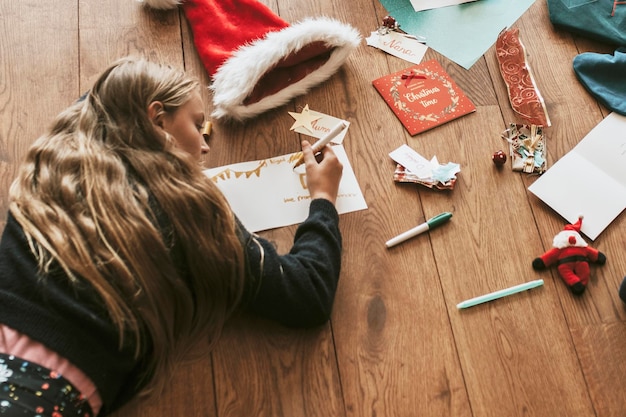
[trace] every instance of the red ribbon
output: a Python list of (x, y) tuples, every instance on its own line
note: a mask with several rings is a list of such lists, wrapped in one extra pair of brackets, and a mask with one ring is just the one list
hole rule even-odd
[(401, 78), (406, 80), (405, 83), (405, 87), (409, 87), (408, 86), (413, 79), (426, 79), (426, 77), (421, 75), (418, 75), (412, 72), (410, 73), (406, 73), (402, 74)]

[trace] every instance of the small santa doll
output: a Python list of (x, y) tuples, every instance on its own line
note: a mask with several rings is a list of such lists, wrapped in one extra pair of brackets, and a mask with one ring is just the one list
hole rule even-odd
[(603, 266), (606, 262), (606, 256), (601, 252), (589, 246), (583, 239), (579, 233), (582, 225), (582, 220), (583, 216), (579, 216), (578, 220), (575, 224), (566, 225), (563, 230), (554, 237), (553, 244), (553, 248), (544, 253), (543, 255), (533, 260), (532, 265), (535, 270), (543, 270), (551, 266), (556, 264), (558, 273), (572, 292), (576, 295), (581, 295), (585, 290), (589, 280), (590, 270), (589, 263), (592, 262)]

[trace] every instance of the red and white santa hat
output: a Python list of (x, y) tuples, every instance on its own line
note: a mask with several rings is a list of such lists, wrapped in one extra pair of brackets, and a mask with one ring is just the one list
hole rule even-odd
[(564, 228), (564, 230), (572, 230), (578, 232), (580, 232), (582, 225), (582, 223), (583, 215), (579, 215), (578, 218), (578, 219), (575, 223), (567, 225)]
[(152, 8), (169, 9), (181, 4), (192, 30), (197, 52), (212, 80), (210, 88), (213, 92), (213, 117), (242, 120), (256, 116), (268, 110), (281, 106), (332, 76), (343, 64), (349, 55), (360, 43), (361, 37), (358, 31), (349, 25), (327, 17), (309, 18), (291, 25), (272, 12), (268, 7), (256, 0), (142, 0)]

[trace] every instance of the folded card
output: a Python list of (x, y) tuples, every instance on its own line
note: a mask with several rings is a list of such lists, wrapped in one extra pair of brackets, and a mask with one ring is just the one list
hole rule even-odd
[[(249, 231), (256, 232), (301, 223), (307, 218), (311, 198), (308, 191), (304, 169), (292, 169), (298, 152), (267, 159), (240, 163), (204, 170), (205, 174), (212, 179), (224, 194), (234, 212)], [(343, 145), (334, 145), (333, 150), (343, 165), (343, 171), (336, 203), (338, 214), (367, 209), (367, 206), (349, 161)]]
[(578, 145), (559, 160), (527, 189), (555, 210), (569, 222), (573, 224), (581, 213), (584, 217), (581, 231), (593, 241), (626, 207), (626, 117), (612, 112), (580, 141)]

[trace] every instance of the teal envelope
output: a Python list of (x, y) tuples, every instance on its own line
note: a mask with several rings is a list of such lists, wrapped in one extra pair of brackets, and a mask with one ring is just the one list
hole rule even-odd
[(395, 18), (401, 29), (410, 34), (426, 37), (426, 45), (468, 70), (494, 43), (500, 32), (511, 25), (533, 4), (535, 0), (478, 0), (473, 2), (418, 12), (415, 12), (409, 0), (380, 0), (381, 4), (385, 7), (389, 15)]

